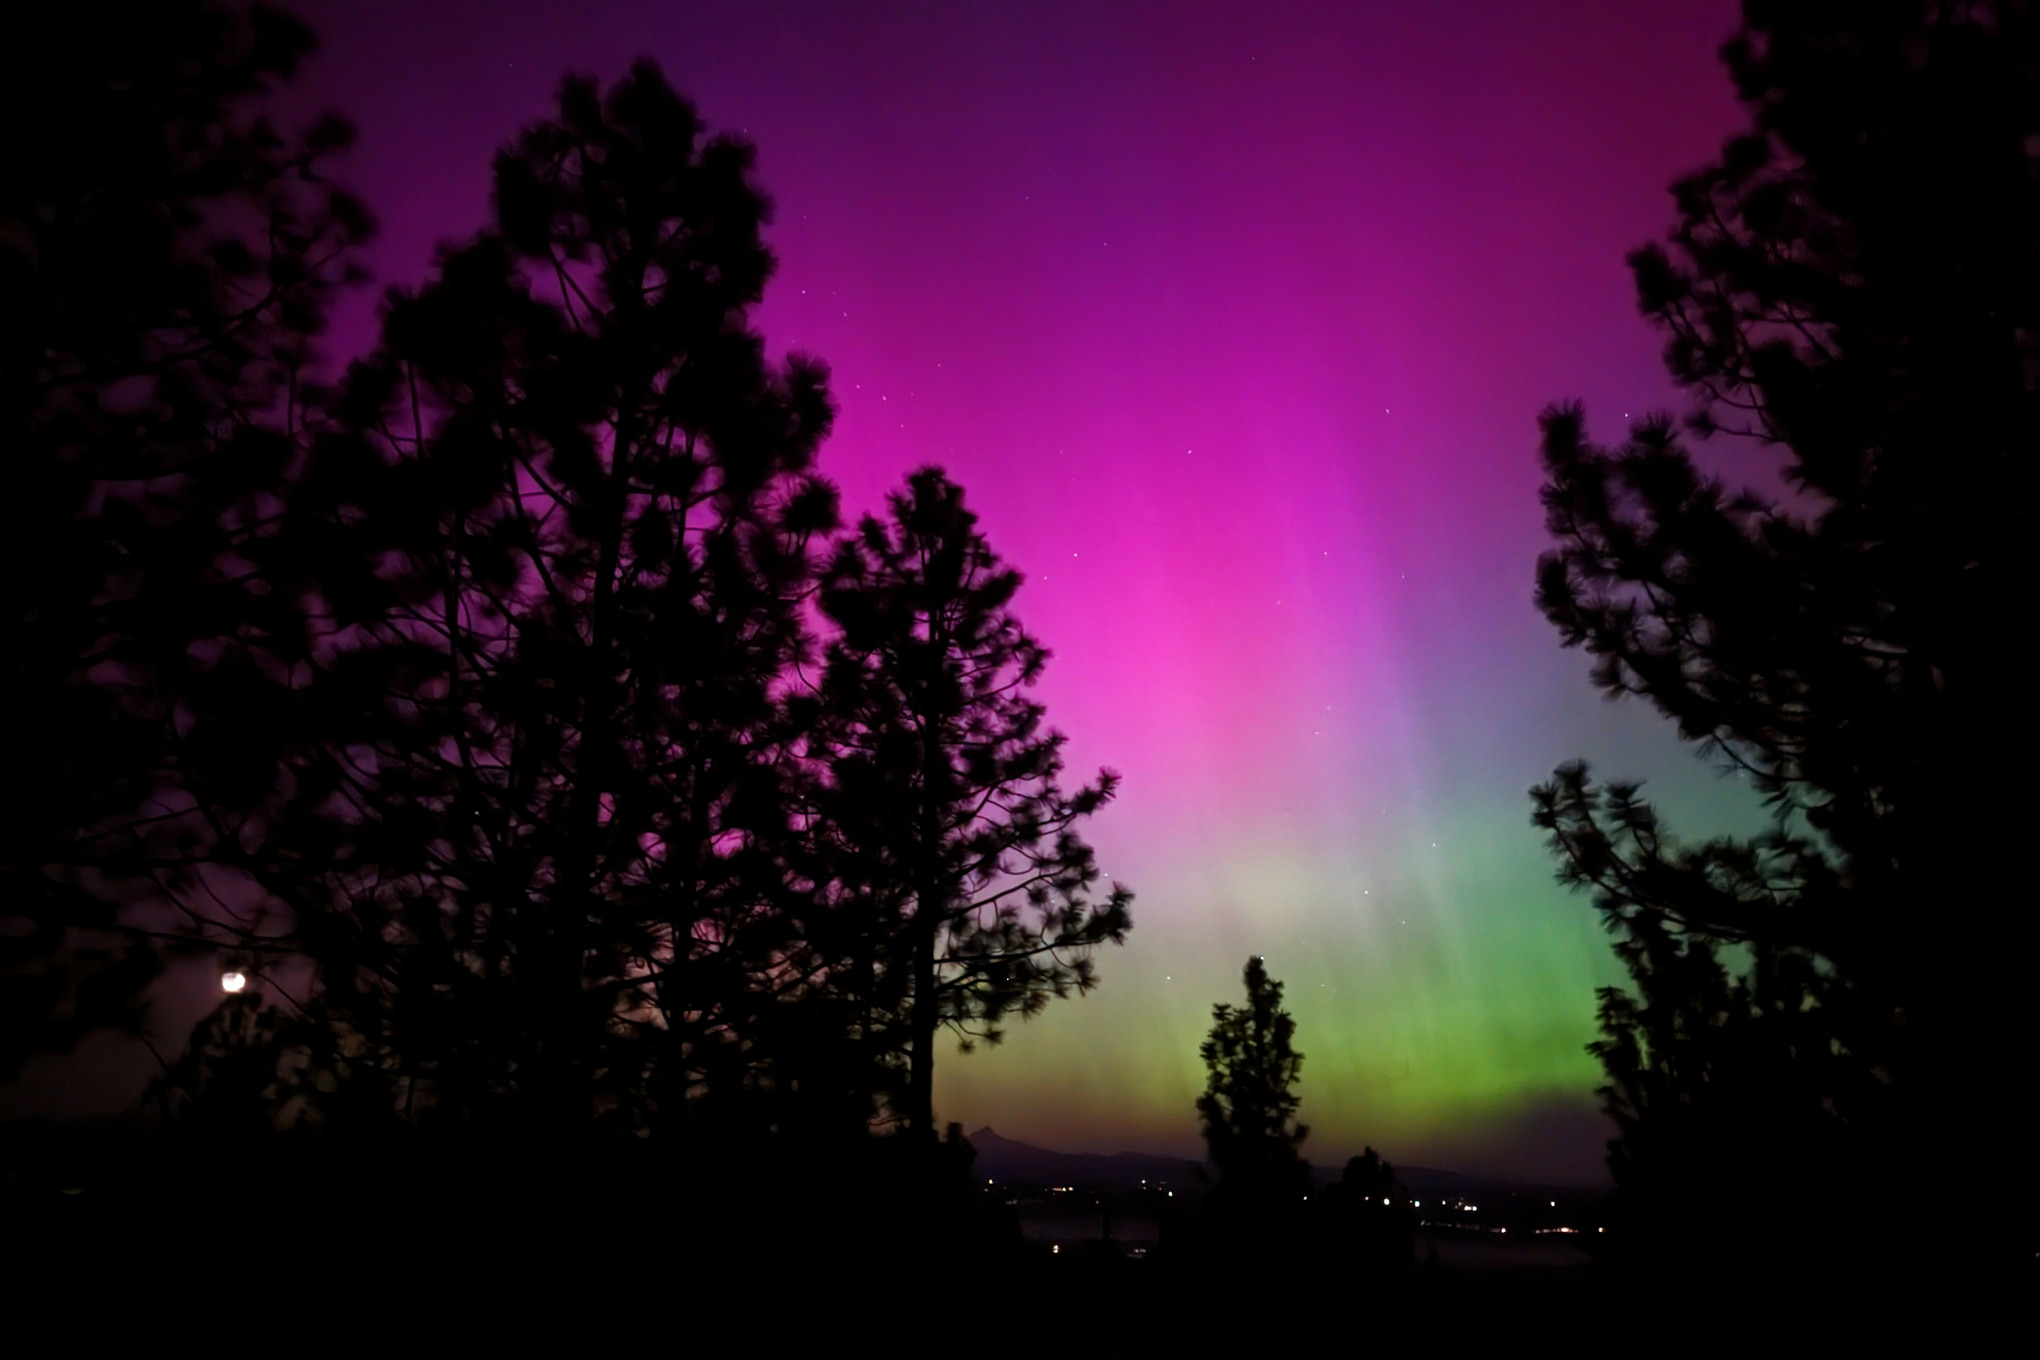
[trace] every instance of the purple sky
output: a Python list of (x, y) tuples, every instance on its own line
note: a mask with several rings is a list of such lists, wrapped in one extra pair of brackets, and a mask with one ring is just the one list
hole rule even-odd
[[(861, 513), (916, 464), (940, 462), (965, 485), (995, 547), (1030, 575), (1017, 611), (1056, 654), (1042, 691), (1079, 774), (1106, 763), (1125, 774), (1122, 798), (1092, 824), (1103, 865), (1139, 893), (1131, 942), (1103, 958), (1101, 990), (1017, 1029), (1003, 1048), (948, 1062), (939, 1114), (1054, 1147), (1196, 1151), (1197, 1043), (1250, 953), (1265, 954), (1298, 1019), (1309, 1156), (1335, 1162), (1370, 1141), (1393, 1159), (1590, 1181), (1606, 1134), (1592, 1114), (1593, 987), (1618, 975), (1591, 907), (1559, 890), (1528, 818), (1527, 788), (1569, 756), (1640, 776), (1693, 832), (1748, 822), (1748, 807), (1643, 709), (1605, 706), (1529, 601), (1542, 539), (1534, 417), (1548, 401), (1581, 397), (1599, 435), (1674, 399), (1622, 259), (1671, 222), (1668, 182), (1710, 158), (1739, 115), (1714, 53), (1736, 18), (1731, 0), (1285, 4), (346, 3), (300, 5), (325, 42), (304, 78), (307, 101), (352, 115), (363, 135), (343, 170), (383, 222), (373, 259), (380, 284), (419, 282), (436, 243), (483, 224), (492, 152), (548, 106), (564, 72), (617, 78), (638, 55), (652, 56), (713, 126), (755, 140), (781, 267), (759, 320), (770, 348), (813, 352), (831, 364), (843, 413), (823, 465)], [(368, 331), (367, 298), (334, 336), (342, 354)]]

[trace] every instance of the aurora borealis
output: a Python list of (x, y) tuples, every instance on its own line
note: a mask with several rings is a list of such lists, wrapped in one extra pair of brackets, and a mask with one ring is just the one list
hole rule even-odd
[[(1578, 397), (1603, 438), (1643, 411), (1675, 406), (1622, 259), (1670, 221), (1669, 181), (1711, 156), (1738, 114), (1713, 52), (1735, 19), (1731, 3), (1027, 4), (387, 4), (302, 5), (325, 44), (295, 99), (348, 112), (362, 132), (344, 172), (383, 222), (372, 258), (384, 285), (421, 279), (434, 245), (484, 221), (490, 153), (546, 108), (568, 70), (615, 78), (640, 54), (656, 59), (712, 126), (755, 141), (781, 268), (757, 321), (772, 351), (807, 350), (831, 364), (842, 415), (822, 463), (860, 513), (917, 464), (940, 463), (965, 485), (995, 547), (1030, 575), (1016, 611), (1056, 655), (1041, 691), (1079, 778), (1102, 763), (1124, 774), (1121, 798), (1089, 827), (1104, 867), (1139, 893), (1130, 943), (1101, 957), (1101, 988), (1014, 1029), (1004, 1046), (947, 1064), (939, 1115), (1068, 1150), (1195, 1151), (1199, 1044), (1214, 1001), (1236, 999), (1243, 957), (1264, 954), (1296, 1014), (1311, 1158), (1335, 1161), (1371, 1142), (1395, 1160), (1577, 1180), (1596, 1175), (1592, 990), (1618, 974), (1591, 908), (1554, 885), (1524, 791), (1574, 755), (1614, 774), (1650, 776), (1658, 802), (1689, 833), (1747, 823), (1756, 813), (1642, 706), (1607, 706), (1529, 602), (1542, 537), (1534, 416), (1549, 401)], [(333, 337), (338, 356), (368, 333), (365, 298)]]

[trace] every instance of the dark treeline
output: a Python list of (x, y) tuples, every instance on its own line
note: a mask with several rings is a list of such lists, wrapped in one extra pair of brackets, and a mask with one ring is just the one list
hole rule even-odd
[(1544, 415), (1545, 503), (1557, 546), (1540, 562), (1537, 602), (1568, 642), (1594, 654), (1594, 681), (1611, 696), (1642, 696), (1762, 793), (1777, 815), (1768, 834), (1680, 847), (1632, 782), (1602, 782), (1574, 763), (1533, 795), (1566, 881), (1593, 893), (1632, 981), (1602, 993), (1601, 1018), (1622, 1259), (1678, 1279), (1730, 1274), (1806, 1284), (1818, 1278), (1919, 1278), (1931, 1265), (2029, 1269), (2033, 1254), (2030, 834), (2034, 818), (2029, 642), (2034, 457), (2040, 432), (2040, 25), (2026, 3), (1750, 3), (1724, 58), (1752, 121), (1712, 164), (1674, 186), (1679, 216), (1668, 243), (1631, 256), (1643, 309), (1667, 334), (1666, 365), (1693, 398), (1692, 435), (1753, 440), (1778, 452), (1783, 493), (1736, 491), (1707, 475), (1670, 418), (1640, 424), (1615, 448), (1590, 444), (1577, 406)]
[(247, 975), (148, 1094), (164, 1145), (240, 1167), (341, 1161), (417, 1192), (455, 1178), (476, 1202), (535, 1181), (630, 1177), (756, 1210), (796, 1154), (845, 1177), (960, 1186), (969, 1149), (934, 1129), (932, 1070), (943, 1035), (997, 1040), (1003, 1022), (1093, 984), (1091, 951), (1129, 931), (1129, 893), (1102, 883), (1079, 826), (1113, 795), (1112, 777), (1066, 789), (1058, 737), (1029, 693), (1048, 656), (1011, 613), (1021, 577), (990, 550), (954, 482), (924, 468), (875, 516), (846, 527), (815, 459), (834, 413), (821, 363), (770, 360), (747, 319), (773, 269), (748, 144), (714, 136), (648, 63), (610, 87), (567, 79), (555, 117), (524, 132), (496, 158), (493, 222), (440, 254), (424, 287), (388, 296), (376, 345), (329, 382), (316, 343), (372, 220), (322, 169), (351, 134), (336, 117), (299, 136), (269, 123), (263, 104), (313, 46), (305, 29), (276, 12), (184, 3), (72, 6), (38, 44), (10, 44), (0, 234), (9, 566), (8, 769), (21, 811), (5, 825), (0, 1079), (100, 1028), (143, 1036), (142, 994), (169, 959), (196, 953)]

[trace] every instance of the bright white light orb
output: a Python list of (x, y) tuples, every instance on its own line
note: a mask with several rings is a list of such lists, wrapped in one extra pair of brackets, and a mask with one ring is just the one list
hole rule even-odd
[(228, 993), (238, 993), (244, 990), (247, 984), (247, 977), (240, 971), (228, 971), (221, 975), (220, 983), (222, 990)]

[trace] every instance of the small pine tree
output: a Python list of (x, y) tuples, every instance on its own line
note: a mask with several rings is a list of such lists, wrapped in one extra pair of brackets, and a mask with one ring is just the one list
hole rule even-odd
[(1414, 1263), (1413, 1234), (1416, 1216), (1408, 1191), (1400, 1182), (1392, 1165), (1370, 1146), (1360, 1155), (1349, 1158), (1340, 1178), (1312, 1198), (1319, 1257), (1327, 1263), (1343, 1263), (1375, 1276), (1407, 1271)]
[(1200, 1051), (1208, 1070), (1207, 1088), (1196, 1104), (1211, 1157), (1221, 1176), (1217, 1194), (1237, 1205), (1274, 1206), (1300, 1202), (1309, 1191), (1311, 1172), (1298, 1150), (1310, 1131), (1294, 1119), (1301, 1099), (1295, 1091), (1303, 1056), (1293, 1048), (1294, 1021), (1282, 1007), (1282, 984), (1268, 977), (1262, 957), (1249, 958), (1244, 969), (1246, 1005), (1215, 1004), (1211, 1031)]

